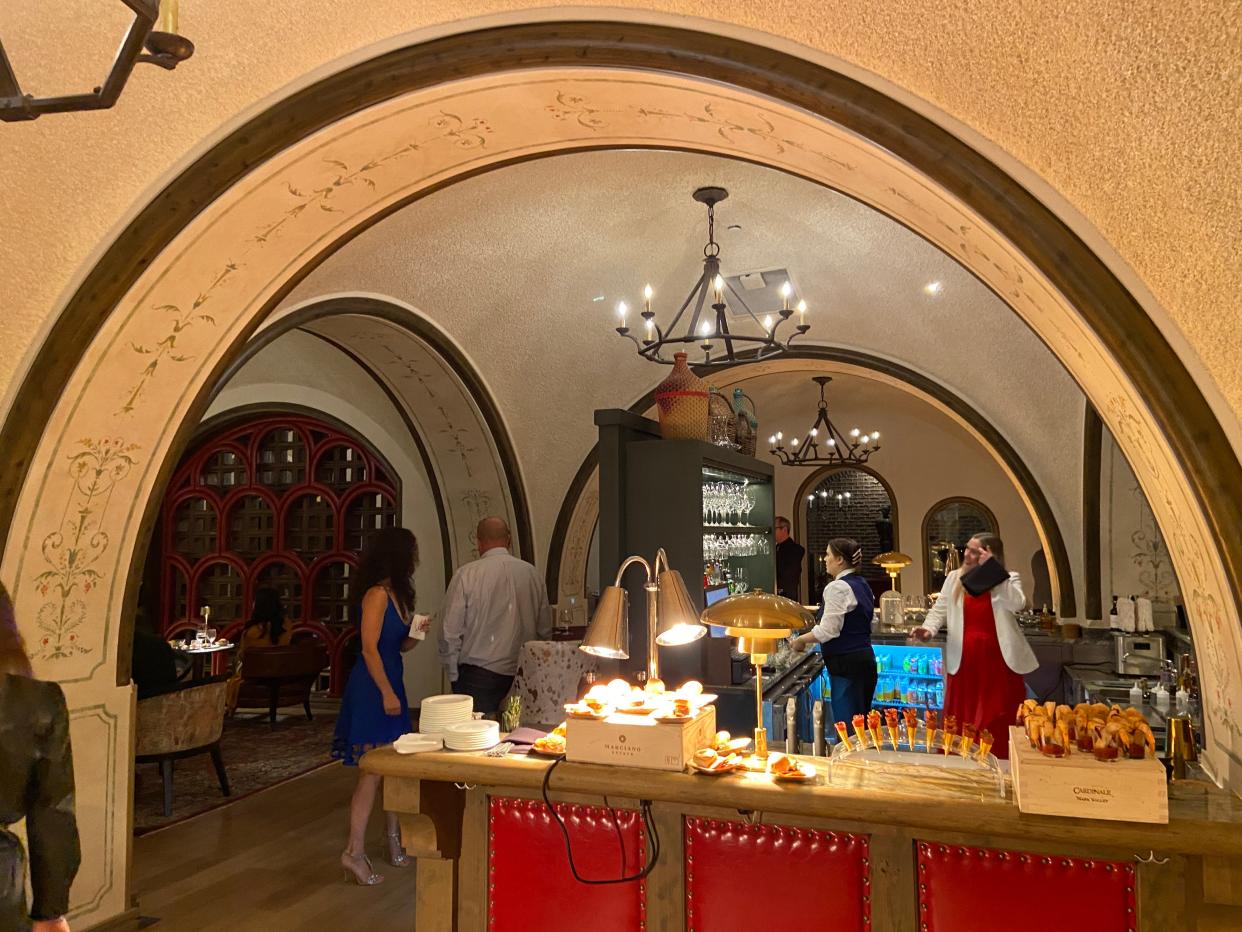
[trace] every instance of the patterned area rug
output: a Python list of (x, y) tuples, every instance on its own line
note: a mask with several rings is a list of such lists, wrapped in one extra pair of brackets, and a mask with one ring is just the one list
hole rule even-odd
[(221, 744), (222, 755), (232, 794), (229, 798), (222, 796), (210, 756), (205, 754), (174, 762), (172, 816), (163, 815), (163, 789), (158, 763), (137, 765), (134, 815), (135, 835), (141, 835), (219, 807), (331, 763), (330, 750), (339, 702), (331, 700), (312, 701), (313, 721), (307, 721), (300, 707), (281, 710), (274, 725), (269, 725), (266, 712), (240, 712), (232, 719), (226, 720)]

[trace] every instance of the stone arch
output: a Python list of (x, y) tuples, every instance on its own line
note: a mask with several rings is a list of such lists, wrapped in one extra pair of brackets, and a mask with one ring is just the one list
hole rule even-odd
[[(578, 22), (529, 24), (466, 32), (400, 48), (320, 80), (255, 117), (190, 166), (122, 231), (65, 307), (38, 354), (0, 435), (8, 459), (0, 477), (4, 577), (12, 583), (18, 615), (32, 642), (79, 631), (74, 647), (36, 658), (37, 673), (67, 683), (71, 705), (102, 748), (100, 770), (125, 758), (131, 728), (128, 693), (115, 687), (116, 626), (134, 597), (125, 574), (144, 529), (144, 507), (167, 479), (163, 466), (204, 385), (214, 383), (277, 303), (311, 267), (363, 228), (440, 186), (514, 161), (573, 150), (639, 146), (682, 149), (754, 161), (839, 190), (890, 216), (951, 255), (1010, 305), (1059, 358), (1087, 395), (1129, 459), (1171, 547), (1199, 651), (1206, 715), (1208, 764), (1226, 780), (1242, 777), (1242, 696), (1228, 685), (1242, 680), (1242, 537), (1241, 464), (1188, 369), (1136, 299), (1079, 238), (1008, 174), (931, 121), (877, 91), (820, 64), (734, 38), (673, 27)], [(98, 835), (127, 821), (128, 804), (102, 792), (81, 802)], [(83, 901), (107, 895), (115, 862), (100, 862), (99, 874), (82, 875)]]

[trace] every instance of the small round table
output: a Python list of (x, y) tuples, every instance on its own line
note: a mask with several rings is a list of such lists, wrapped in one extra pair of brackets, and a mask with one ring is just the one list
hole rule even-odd
[(180, 650), (191, 658), (191, 680), (204, 679), (204, 672), (208, 658), (221, 653), (232, 650), (237, 646), (232, 643), (225, 641), (209, 646), (174, 647), (175, 650)]

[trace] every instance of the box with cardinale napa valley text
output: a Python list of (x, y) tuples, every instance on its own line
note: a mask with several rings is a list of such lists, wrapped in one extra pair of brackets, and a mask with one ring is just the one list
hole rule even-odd
[(572, 761), (675, 771), (684, 770), (697, 750), (712, 745), (716, 732), (715, 706), (708, 705), (701, 708), (691, 720), (683, 723), (662, 723), (648, 716), (617, 713), (603, 720), (594, 720), (571, 718), (567, 720), (566, 759)]

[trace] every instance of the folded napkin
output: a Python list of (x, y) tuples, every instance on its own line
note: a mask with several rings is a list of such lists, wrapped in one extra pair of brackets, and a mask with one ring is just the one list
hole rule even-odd
[(1131, 598), (1127, 597), (1118, 599), (1117, 606), (1117, 614), (1119, 627), (1126, 632), (1136, 632), (1136, 610), (1135, 603)]
[(527, 727), (519, 727), (505, 736), (504, 740), (512, 743), (518, 746), (526, 745), (527, 746), (531, 745), (540, 738), (545, 736), (547, 732)]
[(1141, 597), (1135, 600), (1136, 618), (1136, 626), (1138, 631), (1143, 632), (1149, 632), (1154, 631), (1154, 625), (1152, 601), (1149, 598)]

